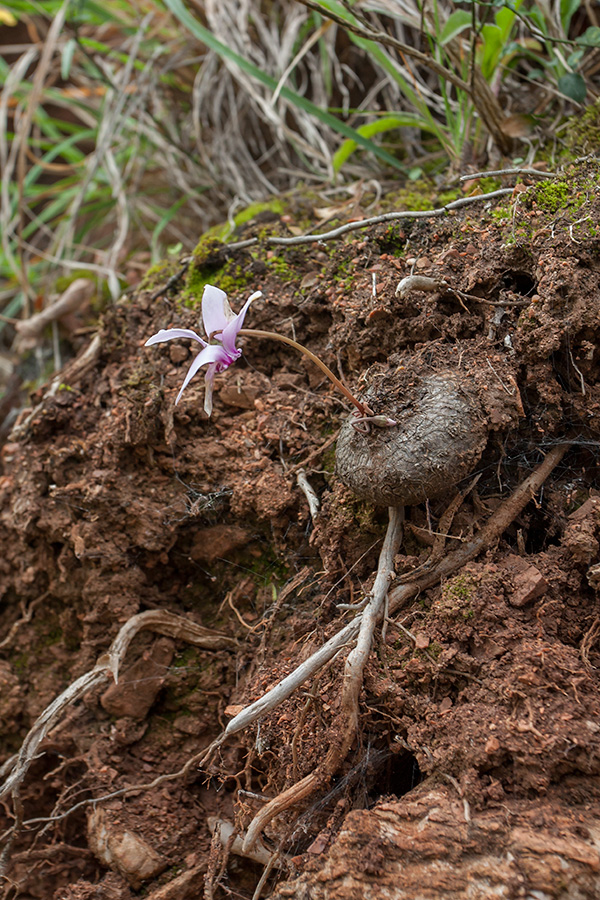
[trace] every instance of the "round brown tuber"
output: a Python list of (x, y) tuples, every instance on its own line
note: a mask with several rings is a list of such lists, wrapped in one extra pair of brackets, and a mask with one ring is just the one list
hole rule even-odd
[(336, 448), (336, 471), (342, 482), (358, 496), (379, 505), (394, 506), (412, 505), (442, 495), (461, 479), (470, 473), (479, 460), (486, 445), (488, 436), (487, 418), (478, 399), (477, 391), (470, 389), (464, 374), (453, 371), (441, 371), (414, 378), (410, 384), (394, 384), (393, 375), (380, 382), (376, 394), (370, 392), (364, 400), (375, 410), (397, 421), (397, 425), (390, 428), (372, 427), (366, 434), (353, 427), (354, 415), (350, 415), (342, 425)]

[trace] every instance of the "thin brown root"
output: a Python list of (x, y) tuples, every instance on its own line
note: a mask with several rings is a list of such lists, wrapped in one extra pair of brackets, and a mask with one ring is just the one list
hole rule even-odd
[[(555, 446), (547, 455), (543, 461), (496, 511), (476, 538), (446, 556), (434, 569), (420, 577), (415, 583), (401, 585), (389, 593), (389, 612), (393, 613), (422, 589), (430, 587), (461, 568), (483, 550), (493, 546), (513, 520), (519, 515), (565, 454), (568, 444)], [(296, 784), (287, 789), (272, 800), (258, 813), (250, 824), (244, 844), (246, 850), (252, 847), (270, 821), (292, 806), (302, 801), (329, 780), (345, 759), (358, 728), (358, 694), (354, 695), (358, 684), (362, 684), (362, 669), (363, 651), (357, 652), (359, 641), (347, 660), (356, 652), (354, 669), (347, 664), (344, 679), (341, 716), (346, 718), (341, 742), (338, 729), (336, 740), (331, 742), (329, 751), (323, 764)], [(370, 649), (374, 626), (383, 613), (381, 608), (375, 617), (370, 603), (338, 636), (345, 633), (349, 637), (356, 622), (360, 622), (359, 635), (363, 634), (362, 647)], [(378, 574), (384, 578), (383, 561), (385, 545), (393, 540), (392, 517), (390, 513), (390, 523), (380, 558)], [(283, 681), (291, 680), (297, 672), (325, 649), (320, 650)], [(239, 720), (261, 701), (257, 701), (244, 711), (235, 718)], [(279, 685), (270, 691), (262, 700), (278, 691)], [(363, 630), (362, 621), (363, 617), (367, 623)], [(266, 711), (263, 706), (261, 716)]]
[(585, 667), (589, 669), (594, 668), (589, 659), (589, 655), (590, 651), (600, 636), (600, 617), (596, 617), (590, 627), (586, 632), (582, 640), (580, 648), (580, 654)]
[(246, 851), (252, 848), (259, 835), (271, 819), (313, 792), (319, 784), (333, 775), (345, 758), (358, 731), (359, 695), (362, 687), (364, 667), (369, 656), (377, 623), (383, 616), (383, 609), (392, 577), (394, 559), (402, 539), (403, 508), (390, 507), (388, 527), (380, 555), (377, 573), (370, 600), (360, 617), (360, 626), (356, 644), (348, 656), (345, 666), (340, 716), (345, 722), (344, 732), (341, 740), (332, 744), (322, 767), (268, 803), (255, 817), (249, 826), (244, 845)]

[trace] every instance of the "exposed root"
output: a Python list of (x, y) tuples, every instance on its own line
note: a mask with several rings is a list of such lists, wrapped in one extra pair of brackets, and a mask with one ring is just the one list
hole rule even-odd
[(580, 648), (580, 654), (583, 662), (586, 668), (589, 669), (593, 668), (589, 658), (590, 651), (600, 636), (600, 617), (596, 617), (592, 624), (583, 637)]
[(345, 758), (358, 732), (359, 716), (359, 696), (363, 681), (363, 671), (369, 656), (377, 623), (383, 617), (383, 610), (393, 572), (393, 562), (402, 538), (403, 508), (390, 507), (388, 528), (380, 555), (377, 573), (370, 600), (360, 617), (360, 626), (356, 643), (346, 661), (339, 718), (343, 723), (343, 732), (340, 740), (331, 743), (326, 759), (321, 767), (265, 805), (250, 823), (244, 843), (244, 848), (247, 852), (253, 847), (264, 827), (278, 814), (310, 794), (322, 783), (326, 782), (337, 770)]
[[(346, 719), (341, 738), (338, 730), (323, 764), (296, 784), (284, 791), (263, 807), (250, 824), (243, 847), (248, 851), (259, 838), (266, 825), (277, 816), (308, 797), (323, 784), (327, 783), (345, 759), (358, 729), (358, 692), (362, 683), (362, 672), (371, 643), (374, 627), (382, 612), (375, 614), (371, 602), (366, 608), (350, 625), (354, 626), (360, 620), (359, 639), (347, 662), (344, 676), (341, 717)], [(432, 586), (459, 569), (485, 549), (492, 547), (512, 521), (517, 517), (563, 457), (568, 445), (555, 446), (541, 463), (497, 510), (476, 538), (446, 556), (429, 572), (424, 573), (416, 582), (399, 586), (389, 594), (390, 613), (394, 612), (421, 590)], [(383, 562), (385, 550), (396, 534), (390, 515), (390, 523), (380, 558), (378, 578), (385, 579)], [(324, 648), (318, 652), (265, 696), (273, 695), (284, 682), (293, 679), (297, 672), (312, 661)], [(238, 720), (262, 701), (257, 701), (237, 715)], [(340, 634), (350, 635), (349, 625)], [(363, 617), (367, 624), (363, 627)], [(336, 639), (331, 639), (326, 647)]]
[(319, 512), (320, 506), (320, 501), (317, 494), (310, 484), (306, 476), (305, 470), (301, 468), (298, 471), (296, 480), (298, 485), (305, 495), (308, 505), (311, 518), (314, 523)]
[(18, 753), (13, 759), (12, 771), (0, 789), (0, 798), (11, 792), (16, 819), (10, 832), (15, 834), (22, 819), (19, 796), (19, 788), (37, 754), (40, 744), (68, 708), (88, 692), (106, 683), (112, 678), (117, 682), (120, 665), (132, 640), (140, 631), (148, 630), (184, 640), (207, 649), (219, 649), (235, 646), (235, 639), (192, 622), (165, 610), (150, 610), (132, 617), (123, 625), (107, 652), (99, 658), (94, 668), (69, 685), (39, 716), (25, 738)]
[[(28, 820), (24, 826), (61, 820), (81, 808), (120, 796), (151, 790), (166, 782), (182, 779), (205, 766), (215, 752), (228, 738), (249, 726), (277, 707), (302, 684), (317, 673), (357, 638), (357, 643), (347, 661), (342, 698), (342, 713), (346, 720), (341, 733), (338, 727), (332, 738), (328, 755), (321, 766), (265, 805), (250, 825), (243, 846), (246, 853), (256, 844), (264, 827), (280, 813), (304, 800), (329, 781), (342, 763), (357, 732), (357, 707), (363, 668), (370, 648), (376, 623), (384, 616), (383, 603), (389, 586), (391, 565), (400, 524), (397, 510), (390, 524), (380, 559), (379, 570), (369, 605), (308, 659), (273, 688), (237, 714), (211, 745), (187, 761), (180, 770), (162, 775), (147, 783), (132, 785), (101, 797), (83, 800), (59, 815)], [(13, 758), (13, 770), (0, 790), (0, 796), (12, 791), (16, 822), (6, 835), (9, 847), (23, 819), (18, 789), (27, 772), (41, 741), (56, 723), (66, 708), (90, 689), (118, 676), (119, 666), (134, 635), (145, 628), (212, 649), (235, 645), (235, 640), (167, 612), (157, 610), (139, 614), (124, 625), (106, 654), (99, 659), (95, 667), (70, 686), (40, 716), (28, 734), (18, 755)], [(568, 444), (553, 447), (540, 464), (498, 508), (476, 538), (462, 545), (412, 582), (398, 585), (387, 594), (390, 615), (395, 613), (421, 590), (429, 588), (458, 570), (481, 552), (492, 546), (540, 488), (567, 451)], [(598, 630), (595, 622), (589, 632), (592, 643)]]

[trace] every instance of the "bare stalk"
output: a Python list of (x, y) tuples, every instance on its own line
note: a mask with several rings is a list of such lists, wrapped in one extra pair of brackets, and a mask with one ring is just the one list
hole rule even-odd
[(318, 366), (321, 370), (353, 405), (359, 410), (361, 416), (367, 417), (373, 414), (366, 405), (360, 402), (321, 360), (307, 348), (294, 340), (278, 333), (254, 329), (241, 329), (238, 334), (248, 336), (253, 336), (277, 340), (291, 346), (309, 358), (314, 364)]

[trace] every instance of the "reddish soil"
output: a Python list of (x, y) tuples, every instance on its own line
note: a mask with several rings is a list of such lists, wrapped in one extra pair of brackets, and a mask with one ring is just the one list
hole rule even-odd
[[(226, 741), (207, 765), (127, 794), (120, 790), (178, 772), (217, 736), (240, 707), (259, 697), (350, 620), (339, 604), (357, 603), (370, 592), (388, 512), (352, 495), (333, 472), (334, 438), (349, 408), (311, 364), (283, 345), (245, 337), (243, 358), (217, 378), (213, 417), (202, 413), (204, 379), (194, 379), (176, 408), (173, 403), (193, 354), (186, 340), (143, 350), (144, 339), (169, 324), (197, 328), (198, 313), (180, 304), (185, 278), (164, 296), (153, 299), (156, 285), (124, 298), (101, 318), (97, 351), (82, 367), (75, 357), (60, 376), (58, 391), (43, 385), (20, 413), (2, 448), (1, 507), (0, 758), (5, 779), (33, 722), (62, 691), (96, 664), (126, 620), (147, 609), (164, 609), (237, 640), (236, 647), (205, 651), (180, 638), (143, 632), (130, 645), (117, 686), (105, 682), (68, 707), (43, 740), (17, 794), (2, 798), (0, 827), (8, 847), (2, 897), (53, 900), (108, 900), (252, 897), (264, 867), (210, 836), (215, 816), (244, 831), (265, 802), (317, 769), (337, 738), (344, 652), (264, 719)], [(378, 225), (331, 242), (277, 250), (278, 270), (270, 248), (235, 251), (234, 260), (250, 287), (229, 297), (235, 310), (255, 288), (265, 293), (252, 307), (245, 325), (295, 336), (359, 391), (394, 376), (407, 386), (424, 374), (450, 370), (478, 400), (488, 436), (466, 476), (436, 498), (407, 508), (404, 541), (394, 563), (397, 583), (475, 538), (506, 499), (555, 445), (570, 442), (562, 460), (501, 537), (465, 566), (404, 605), (377, 638), (364, 675), (358, 740), (322, 789), (276, 818), (265, 828), (264, 845), (280, 854), (261, 896), (312, 898), (595, 898), (600, 896), (600, 560), (600, 485), (598, 480), (600, 284), (600, 175), (595, 161), (568, 169), (572, 197), (586, 196), (585, 208), (544, 206), (533, 182), (524, 182), (511, 218), (494, 217), (482, 203), (441, 218)], [(397, 297), (395, 285), (413, 269), (470, 295), (465, 300), (446, 288)], [(314, 524), (296, 477), (301, 467), (322, 503)], [(287, 235), (293, 212), (267, 228)], [(265, 234), (264, 222), (243, 232)], [(11, 835), (15, 811), (23, 825)]]

